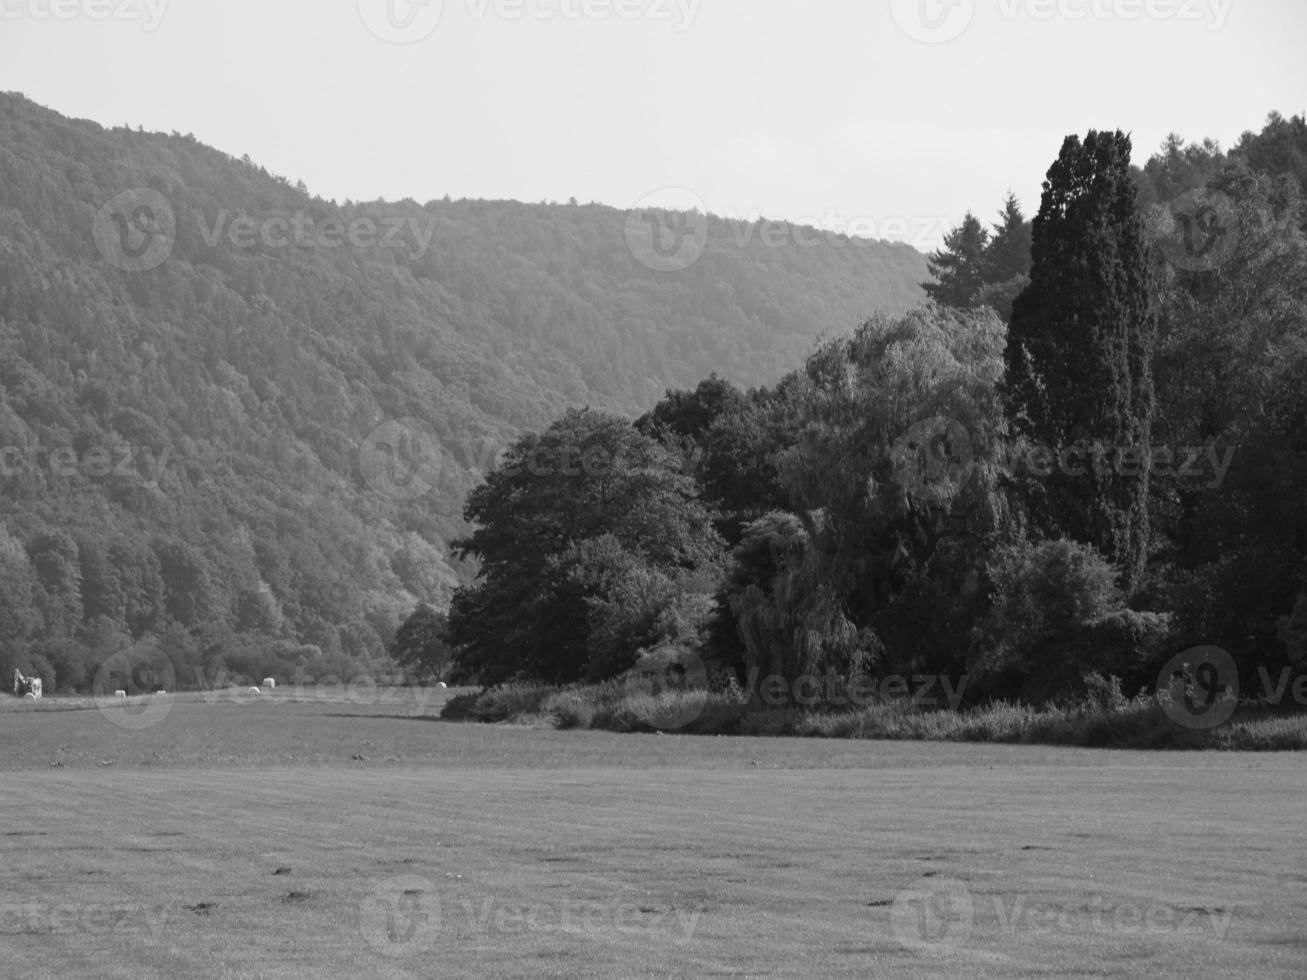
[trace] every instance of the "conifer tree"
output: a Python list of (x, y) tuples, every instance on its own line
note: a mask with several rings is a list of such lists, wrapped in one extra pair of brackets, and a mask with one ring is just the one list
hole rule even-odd
[(1031, 262), (1032, 233), (1031, 224), (1026, 218), (1014, 193), (1009, 192), (1000, 215), (1000, 222), (993, 226), (993, 232), (984, 256), (984, 274), (987, 284), (1001, 284), (1029, 274)]
[(1136, 208), (1136, 187), (1130, 171), (1131, 140), (1124, 133), (1090, 132), (1085, 139), (1068, 136), (1044, 183), (1041, 209), (1033, 224), (1031, 283), (1014, 304), (1006, 352), (1005, 398), (1010, 419), (1036, 444), (1059, 453), (1080, 450), (1052, 468), (1041, 514), (1046, 531), (1093, 545), (1120, 566), (1126, 586), (1137, 585), (1146, 557), (1148, 537), (1148, 458), (1153, 410), (1151, 359), (1157, 331), (1143, 227)]
[(962, 223), (945, 237), (943, 249), (937, 251), (929, 260), (930, 270), (936, 281), (921, 284), (929, 297), (942, 305), (965, 309), (972, 305), (973, 297), (985, 285), (984, 266), (986, 248), (989, 242), (989, 233), (972, 213), (968, 212)]

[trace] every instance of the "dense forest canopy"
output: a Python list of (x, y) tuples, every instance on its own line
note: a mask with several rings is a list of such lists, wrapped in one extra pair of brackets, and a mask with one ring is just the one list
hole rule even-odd
[[(299, 670), (345, 677), (380, 662), (400, 623), (423, 601), (442, 611), (473, 569), (452, 556), (447, 542), (465, 533), (463, 503), (512, 440), (580, 405), (630, 418), (653, 407), (666, 389), (689, 386), (712, 371), (743, 387), (776, 383), (822, 335), (843, 331), (874, 312), (906, 309), (921, 300), (926, 258), (908, 246), (845, 239), (781, 225), (703, 220), (702, 254), (686, 269), (659, 272), (628, 246), (630, 215), (605, 206), (476, 201), (335, 203), (185, 136), (116, 129), (65, 118), (12, 93), (0, 96), (0, 663), (40, 671), (49, 691), (87, 689), (105, 655), (132, 644), (159, 643), (177, 660), (181, 683), (223, 675)], [(379, 425), (415, 419), (428, 460), (421, 494), (376, 492), (392, 458), (359, 463)]]
[[(458, 591), (439, 652), (463, 678), (554, 683), (617, 678), (649, 657), (698, 664), (721, 685), (777, 679), (794, 694), (812, 678), (929, 674), (970, 679), (968, 698), (1044, 702), (1163, 687), (1164, 667), (1194, 648), (1219, 649), (1230, 670), (1202, 689), (1207, 675), (1191, 663), (1184, 698), (1209, 698), (1307, 668), (1307, 253), (1303, 207), (1307, 126), (1272, 114), (1262, 133), (1247, 133), (1228, 155), (1212, 142), (1191, 146), (1174, 136), (1142, 168), (1132, 165), (1133, 141), (1121, 131), (1068, 136), (1049, 170), (1033, 221), (1010, 194), (991, 233), (970, 213), (930, 260), (932, 302), (901, 315), (873, 317), (852, 333), (824, 340), (780, 383), (744, 390), (712, 375), (692, 389), (674, 390), (634, 424), (606, 415), (571, 413), (514, 446), (518, 458), (543, 444), (624, 446), (600, 479), (581, 471), (534, 484), (528, 507), (520, 463), (492, 474), (470, 498), (466, 516), (478, 529), (458, 547), (487, 564), (476, 584)], [(617, 499), (658, 516), (667, 535), (641, 534)], [(709, 519), (698, 553), (667, 548)]]

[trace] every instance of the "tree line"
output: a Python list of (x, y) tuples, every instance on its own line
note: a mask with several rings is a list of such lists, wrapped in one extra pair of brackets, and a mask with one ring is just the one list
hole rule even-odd
[(1028, 222), (1010, 195), (991, 234), (970, 214), (932, 258), (931, 302), (899, 316), (874, 316), (849, 336), (824, 341), (776, 385), (742, 389), (715, 375), (666, 397), (636, 421), (594, 409), (572, 409), (541, 433), (527, 435), (469, 497), (464, 515), (473, 529), (455, 547), (480, 569), (476, 582), (455, 592), (447, 622), (430, 611), (398, 655), (477, 683), (599, 681), (621, 675), (653, 651), (702, 658), (716, 683), (746, 685), (763, 676), (968, 674), (968, 698), (1057, 702), (1111, 676), (1135, 692), (1158, 684), (1158, 669), (1179, 651), (1210, 644), (1229, 651), (1247, 682), (1261, 671), (1302, 670), (1307, 641), (1307, 241), (1304, 237), (1307, 125), (1273, 115), (1262, 132), (1246, 134), (1234, 151), (1172, 139), (1141, 168), (1131, 165), (1131, 139), (1118, 131), (1068, 137), (1047, 173), (1038, 213)]

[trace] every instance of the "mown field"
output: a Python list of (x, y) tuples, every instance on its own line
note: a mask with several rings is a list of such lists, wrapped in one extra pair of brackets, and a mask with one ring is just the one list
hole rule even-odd
[(1302, 820), (1307, 759), (1297, 754), (1153, 754), (1019, 746), (622, 735), (432, 721), (440, 707), (407, 691), (361, 701), (176, 698), (165, 717), (135, 731), (89, 703), (1, 704), (0, 955), (5, 977), (1186, 977), (1300, 977), (1307, 974), (1307, 835)]

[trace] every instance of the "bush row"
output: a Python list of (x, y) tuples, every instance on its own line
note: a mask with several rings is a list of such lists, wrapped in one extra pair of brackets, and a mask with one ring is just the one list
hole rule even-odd
[(1307, 749), (1307, 715), (1293, 714), (1253, 702), (1242, 703), (1230, 720), (1213, 730), (1198, 731), (1175, 724), (1152, 697), (1113, 702), (1091, 697), (1077, 704), (1037, 707), (1004, 701), (959, 711), (920, 708), (907, 701), (890, 701), (850, 710), (751, 707), (741, 692), (684, 691), (651, 695), (616, 681), (592, 686), (507, 686), (456, 696), (446, 703), (441, 716), (448, 720), (626, 732), (668, 731), (690, 734), (1039, 744), (1117, 749), (1141, 749), (1269, 751)]

